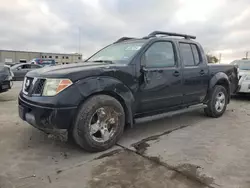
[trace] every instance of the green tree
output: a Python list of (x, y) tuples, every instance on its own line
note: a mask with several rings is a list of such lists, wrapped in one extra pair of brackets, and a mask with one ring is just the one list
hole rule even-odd
[(219, 59), (215, 56), (209, 54), (205, 55), (207, 56), (208, 63), (218, 63), (219, 61)]

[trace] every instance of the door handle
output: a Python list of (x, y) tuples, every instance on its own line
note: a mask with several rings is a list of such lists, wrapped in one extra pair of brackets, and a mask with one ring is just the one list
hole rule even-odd
[(202, 69), (200, 72), (201, 75), (204, 75), (205, 73), (204, 69), (203, 71)]
[(180, 76), (180, 72), (178, 71), (174, 71), (173, 75), (177, 77)]

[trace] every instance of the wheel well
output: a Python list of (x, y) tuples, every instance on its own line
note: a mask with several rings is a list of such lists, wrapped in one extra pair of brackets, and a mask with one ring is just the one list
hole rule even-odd
[(225, 87), (227, 91), (228, 95), (228, 104), (230, 101), (230, 97), (231, 93), (230, 90), (230, 86), (227, 80), (223, 79), (219, 80), (216, 84), (216, 85), (220, 85)]
[(97, 92), (90, 95), (85, 99), (78, 105), (78, 110), (80, 106), (87, 100), (91, 97), (97, 95), (107, 95), (112, 97), (119, 101), (123, 108), (125, 113), (125, 126), (129, 124), (131, 124), (129, 116), (129, 112), (124, 100), (124, 99), (117, 94), (113, 92), (105, 91), (100, 91), (102, 92)]

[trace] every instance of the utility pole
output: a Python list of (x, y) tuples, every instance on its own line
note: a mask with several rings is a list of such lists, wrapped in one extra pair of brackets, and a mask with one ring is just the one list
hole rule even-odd
[(222, 54), (220, 52), (219, 57), (219, 65), (221, 62)]
[(248, 59), (248, 50), (246, 53), (246, 59)]
[(79, 41), (79, 47), (78, 52), (80, 55), (81, 49), (81, 27), (79, 27), (79, 39), (78, 43)]

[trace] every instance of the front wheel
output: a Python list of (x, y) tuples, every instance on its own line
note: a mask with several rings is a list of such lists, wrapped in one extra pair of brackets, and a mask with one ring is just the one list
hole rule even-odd
[(204, 109), (206, 115), (211, 117), (215, 117), (216, 118), (222, 116), (226, 109), (228, 100), (228, 95), (227, 91), (225, 87), (221, 85), (216, 85), (213, 90), (211, 94), (210, 95), (209, 101), (207, 105), (207, 109), (206, 107), (205, 110)]
[(125, 121), (125, 115), (124, 110), (122, 106), (119, 101), (112, 97), (107, 95), (97, 95), (90, 98), (80, 107), (73, 129), (73, 137), (77, 144), (84, 149), (91, 152), (96, 152), (103, 151), (111, 147), (118, 141), (122, 134), (124, 129)]

